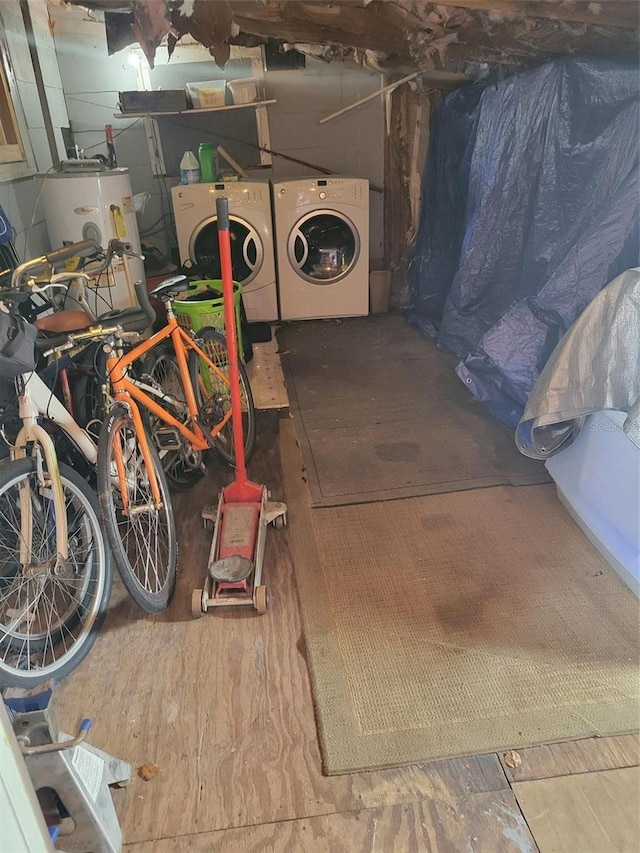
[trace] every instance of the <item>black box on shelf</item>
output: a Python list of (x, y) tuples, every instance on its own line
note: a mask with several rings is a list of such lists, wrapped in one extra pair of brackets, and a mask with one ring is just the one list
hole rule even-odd
[(143, 112), (177, 112), (186, 110), (188, 107), (185, 89), (177, 90), (139, 91), (127, 91), (119, 93), (119, 105), (122, 113)]

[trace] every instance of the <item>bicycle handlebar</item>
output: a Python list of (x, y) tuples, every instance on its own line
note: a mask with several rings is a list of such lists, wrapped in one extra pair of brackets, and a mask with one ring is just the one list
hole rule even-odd
[(149, 299), (147, 288), (145, 282), (139, 281), (134, 283), (134, 289), (140, 306), (150, 325), (154, 323), (156, 319), (156, 312)]
[[(139, 339), (144, 328), (140, 313), (127, 316), (127, 312), (133, 309), (124, 309), (121, 317), (113, 317), (116, 323), (108, 326), (98, 325), (93, 325), (87, 329), (67, 334), (65, 342), (43, 352), (43, 356), (47, 357), (56, 352), (61, 353), (72, 348), (78, 343), (84, 341), (99, 340), (112, 335), (124, 341), (133, 341)], [(139, 281), (133, 284), (142, 313), (151, 326), (155, 320), (157, 314), (150, 302), (145, 282)]]
[(119, 255), (124, 254), (139, 257), (138, 254), (134, 252), (132, 243), (121, 241), (113, 238), (108, 244), (108, 248), (112, 254), (117, 254)]
[(98, 275), (105, 271), (112, 261), (114, 255), (119, 257), (126, 256), (133, 257), (143, 260), (144, 256), (135, 252), (132, 243), (115, 239), (111, 239), (105, 251), (95, 240), (87, 240), (74, 242), (47, 253), (39, 257), (28, 260), (17, 266), (12, 274), (11, 283), (11, 289), (19, 289), (27, 273), (33, 277), (50, 269), (71, 258), (76, 257), (87, 259), (103, 256), (105, 261), (90, 271), (90, 275)]
[(64, 261), (74, 257), (84, 257), (96, 255), (102, 250), (94, 240), (85, 240), (72, 243), (33, 259), (28, 260), (20, 264), (14, 269), (11, 279), (11, 289), (18, 289), (27, 273), (34, 275), (45, 271)]
[(91, 239), (69, 244), (45, 254), (45, 257), (49, 265), (54, 266), (59, 263), (74, 257), (85, 257), (95, 255), (101, 251), (101, 248), (95, 240)]
[(66, 341), (43, 352), (44, 358), (48, 357), (54, 353), (61, 353), (67, 350), (72, 349), (79, 343), (85, 342), (102, 340), (110, 336), (114, 336), (121, 340), (128, 341), (135, 341), (139, 339), (141, 334), (140, 332), (126, 331), (119, 325), (107, 326), (97, 325), (82, 331), (70, 333), (66, 336)]

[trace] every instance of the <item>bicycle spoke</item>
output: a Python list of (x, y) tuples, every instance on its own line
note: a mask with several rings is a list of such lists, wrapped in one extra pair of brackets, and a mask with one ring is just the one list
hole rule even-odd
[(99, 448), (99, 482), (103, 483), (114, 465), (120, 467), (124, 474), (124, 494), (114, 496), (113, 490), (100, 489), (104, 521), (115, 558), (126, 586), (134, 599), (148, 612), (159, 612), (165, 608), (174, 589), (177, 551), (175, 529), (168, 491), (157, 452), (149, 445), (150, 457), (160, 492), (161, 505), (156, 504), (151, 486), (150, 474), (147, 470), (134, 426), (129, 416), (122, 414), (111, 418), (106, 424)]
[[(33, 459), (11, 463), (7, 471), (17, 471), (14, 481), (5, 475), (0, 482), (0, 683), (20, 683), (28, 678), (31, 685), (73, 665), (84, 657), (95, 636), (95, 626), (102, 620), (112, 578), (96, 512), (86, 495), (88, 488), (75, 473), (61, 475), (67, 528), (69, 533), (70, 552), (68, 560), (62, 561), (56, 550), (56, 527), (55, 504), (42, 491)], [(20, 492), (28, 488), (30, 495), (31, 552), (25, 566), (19, 561), (24, 546), (22, 534)]]

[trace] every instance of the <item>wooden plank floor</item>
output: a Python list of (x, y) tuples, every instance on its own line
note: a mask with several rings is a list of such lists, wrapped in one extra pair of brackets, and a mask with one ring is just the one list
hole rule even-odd
[[(201, 585), (210, 539), (198, 516), (203, 505), (216, 501), (219, 487), (229, 479), (229, 472), (216, 466), (196, 488), (176, 499), (181, 546), (179, 587), (170, 610), (156, 618), (139, 612), (118, 583), (102, 634), (88, 658), (56, 691), (55, 708), (62, 729), (73, 732), (82, 716), (94, 718), (91, 743), (138, 766), (146, 762), (158, 763), (159, 773), (148, 783), (135, 776), (128, 788), (113, 793), (129, 853), (168, 853), (172, 851), (338, 851), (369, 850), (502, 852), (538, 850), (497, 754), (335, 777), (323, 777), (287, 531), (269, 531), (264, 576), (270, 592), (269, 612), (263, 618), (244, 608), (213, 612), (194, 622), (188, 614), (191, 588)], [(259, 417), (258, 444), (249, 474), (270, 487), (274, 500), (283, 497), (278, 448), (278, 413), (262, 412)], [(635, 742), (609, 738), (581, 742), (580, 767), (628, 766)], [(565, 751), (561, 772), (580, 772), (570, 753)]]
[(583, 853), (636, 853), (640, 847), (640, 767), (626, 768), (516, 783), (514, 787), (517, 799), (541, 853), (563, 853), (568, 850)]

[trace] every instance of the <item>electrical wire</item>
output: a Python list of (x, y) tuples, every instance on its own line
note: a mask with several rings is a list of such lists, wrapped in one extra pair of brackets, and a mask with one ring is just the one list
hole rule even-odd
[(143, 229), (139, 229), (140, 236), (143, 236), (148, 233), (157, 226), (165, 219), (170, 218), (168, 214), (165, 213), (160, 215), (153, 223), (151, 223)]
[[(216, 138), (227, 142), (231, 142), (250, 147), (250, 148), (260, 152), (266, 148), (246, 139), (241, 139), (230, 135), (226, 133), (222, 133), (217, 130), (213, 134)], [(168, 117), (162, 117), (162, 124), (169, 124), (183, 129), (186, 128), (191, 130), (202, 131), (202, 128), (187, 121), (180, 121), (174, 120)]]
[[(160, 194), (159, 192), (161, 212), (161, 218), (164, 224), (163, 230), (167, 244), (171, 246), (175, 244), (175, 223), (169, 191), (166, 184), (166, 176), (158, 175), (153, 175), (154, 179), (159, 181)], [(144, 236), (151, 236), (148, 232)], [(167, 226), (167, 219), (169, 224)]]
[[(92, 101), (82, 98), (75, 97), (74, 95), (67, 95), (66, 98), (80, 103), (84, 103), (95, 107), (96, 106), (102, 107), (106, 109), (116, 109), (111, 107), (107, 104), (96, 104), (95, 101)], [(100, 93), (86, 93), (89, 94), (102, 94)]]
[(76, 99), (75, 96), (80, 95), (110, 94), (117, 93), (121, 90), (116, 89), (112, 90), (107, 90), (87, 91), (83, 91), (75, 92), (71, 95), (68, 95), (67, 97)]
[[(98, 300), (102, 301), (108, 310), (113, 309), (113, 302), (108, 300), (103, 294), (99, 292), (101, 286), (100, 282), (105, 274), (107, 277), (107, 288), (115, 287), (115, 273), (109, 268), (98, 275), (96, 284), (92, 287), (90, 284), (89, 288), (92, 292), (96, 301), (96, 309), (98, 304)], [(113, 275), (113, 284), (110, 283), (110, 275)]]
[[(26, 260), (28, 257), (30, 235), (35, 223), (35, 219), (37, 210), (43, 190), (45, 181), (50, 172), (54, 171), (56, 167), (52, 165), (42, 176), (40, 185), (34, 204), (30, 224), (25, 234), (25, 239), (24, 256)], [(40, 220), (38, 224), (39, 224), (45, 220)]]
[[(138, 118), (130, 124), (118, 132), (113, 134), (113, 138), (114, 140), (124, 133), (132, 128), (144, 119)], [(95, 144), (87, 147), (82, 150), (89, 151), (101, 146), (105, 144), (102, 140), (101, 142)], [(92, 131), (91, 132), (99, 133), (104, 131)], [(80, 131), (83, 132), (88, 132), (90, 131)]]
[[(84, 129), (74, 130), (74, 136), (82, 134), (99, 134), (103, 133), (103, 128), (95, 129), (87, 128), (89, 129)], [(129, 124), (116, 133), (114, 133), (114, 139), (121, 135), (121, 134), (135, 125), (143, 119), (138, 118), (134, 120)]]

